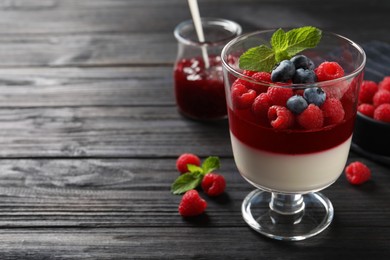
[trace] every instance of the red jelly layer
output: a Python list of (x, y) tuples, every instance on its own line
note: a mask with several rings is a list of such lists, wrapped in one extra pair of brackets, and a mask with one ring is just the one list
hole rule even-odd
[[(234, 111), (229, 108), (229, 119), (230, 129), (236, 138), (247, 145), (260, 150), (276, 153), (287, 154), (303, 154), (319, 152), (325, 150), (330, 149), (346, 141), (351, 136), (354, 126), (355, 118), (353, 115), (339, 124), (325, 127), (320, 129), (312, 130), (301, 130), (293, 129), (280, 131), (257, 124), (249, 120), (244, 119), (242, 115), (239, 115)], [(244, 113), (244, 111), (239, 111)]]
[(180, 111), (187, 116), (198, 119), (215, 119), (225, 117), (227, 113), (226, 106), (226, 102), (220, 57), (210, 57), (211, 69), (207, 70), (204, 68), (204, 64), (201, 58), (183, 59), (176, 64), (174, 72), (175, 88), (176, 101)]

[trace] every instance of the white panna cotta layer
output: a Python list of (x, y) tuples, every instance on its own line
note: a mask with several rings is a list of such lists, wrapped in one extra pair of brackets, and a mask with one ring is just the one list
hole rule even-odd
[(349, 152), (352, 136), (344, 142), (333, 148), (315, 153), (292, 155), (268, 152), (256, 149), (246, 145), (236, 138), (231, 131), (231, 141), (236, 165), (241, 175), (250, 182), (257, 187), (272, 191), (290, 193), (305, 193), (322, 189), (330, 185), (335, 182), (342, 172), (345, 166)]

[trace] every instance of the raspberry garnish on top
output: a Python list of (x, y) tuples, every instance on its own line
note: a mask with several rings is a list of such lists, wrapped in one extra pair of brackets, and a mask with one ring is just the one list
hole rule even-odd
[(256, 93), (257, 92), (252, 89), (250, 89), (245, 86), (241, 84), (234, 84), (231, 89), (232, 100), (234, 108), (241, 109), (243, 109), (250, 108), (253, 102), (256, 97)]
[(323, 81), (336, 79), (344, 76), (344, 69), (336, 62), (322, 62), (315, 70), (316, 75), (318, 81)]
[(292, 95), (293, 97), (293, 91), (291, 88), (277, 87), (269, 87), (267, 91), (267, 95), (269, 96), (272, 105), (285, 106), (286, 106), (287, 101)]
[(269, 108), (268, 112), (268, 116), (270, 123), (273, 128), (281, 130), (282, 129), (286, 129), (291, 127), (294, 123), (294, 116), (292, 112), (285, 107), (281, 106), (274, 105)]
[(302, 113), (297, 116), (297, 120), (300, 126), (304, 127), (303, 128), (308, 130), (313, 129), (317, 129), (322, 127), (324, 122), (324, 118), (321, 109), (317, 106), (313, 104), (309, 104), (309, 105)]
[(324, 121), (326, 125), (338, 124), (339, 123), (344, 119), (345, 113), (344, 109), (342, 105), (341, 101), (335, 98), (328, 98), (330, 99), (326, 99), (324, 103), (321, 107), (322, 111), (323, 111)]
[(252, 108), (252, 112), (256, 118), (257, 119), (260, 121), (264, 122), (264, 121), (268, 120), (268, 110), (271, 106), (271, 101), (267, 93), (262, 93), (256, 97), (253, 103)]

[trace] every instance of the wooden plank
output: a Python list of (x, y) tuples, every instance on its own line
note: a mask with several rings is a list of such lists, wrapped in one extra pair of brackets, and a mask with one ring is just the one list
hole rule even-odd
[(177, 45), (173, 35), (173, 28), (171, 33), (156, 33), (152, 34), (138, 33), (116, 34), (112, 33), (71, 35), (58, 35), (54, 34), (46, 35), (37, 34), (27, 35), (7, 35), (0, 38), (0, 67), (41, 66), (61, 67), (62, 66), (94, 66), (135, 65), (152, 66), (157, 64), (161, 66), (172, 66), (176, 57)]
[(49, 69), (45, 68), (15, 69), (0, 69), (0, 107), (51, 107), (94, 106), (175, 106), (172, 67), (160, 68), (162, 67), (135, 68), (123, 67), (109, 68), (61, 68)]
[(289, 244), (269, 240), (246, 228), (183, 228), (179, 229), (165, 228), (141, 228), (99, 229), (58, 229), (54, 230), (40, 229), (2, 229), (0, 236), (0, 254), (6, 259), (52, 259), (56, 258), (77, 259), (260, 259), (272, 259), (277, 256), (283, 259), (309, 259), (318, 258), (320, 253), (321, 258), (328, 259), (347, 258), (368, 259), (372, 257), (383, 260), (390, 252), (388, 245), (389, 237), (389, 228), (383, 228), (382, 236), (378, 237), (376, 230), (359, 228), (345, 228), (336, 236), (330, 236), (323, 233), (317, 237), (306, 241)]
[[(58, 1), (53, 0), (39, 1), (23, 1), (9, 0), (0, 5), (0, 67), (41, 66), (78, 66), (151, 65), (172, 66), (176, 55), (176, 41), (173, 35), (173, 30), (178, 23), (191, 17), (186, 2), (178, 0), (149, 3), (142, 1), (92, 1)], [(233, 1), (223, 2), (224, 8), (220, 8), (221, 1), (200, 1), (204, 16), (222, 17), (236, 21), (242, 25), (244, 32), (279, 27), (296, 27), (309, 24), (347, 36), (360, 43), (365, 43), (375, 40), (390, 42), (390, 36), (386, 30), (390, 25), (387, 16), (386, 6), (378, 8), (374, 5), (367, 5), (366, 1), (353, 2), (345, 1), (320, 2), (313, 5), (310, 1), (302, 0), (289, 5), (282, 1), (250, 1), (238, 4)], [(345, 16), (346, 9), (351, 13), (365, 10), (365, 22), (361, 24), (359, 16)], [(358, 29), (351, 28), (350, 24), (360, 24)]]
[(0, 110), (0, 157), (55, 157), (59, 156), (74, 157), (115, 157), (174, 156), (186, 151), (191, 151), (200, 155), (218, 154), (222, 156), (231, 156), (228, 125), (226, 120), (208, 124), (184, 119), (178, 113), (175, 107), (67, 107), (45, 109), (47, 108), (5, 109)]
[[(241, 215), (241, 204), (245, 196), (253, 189), (238, 173), (232, 158), (221, 158), (221, 168), (218, 172), (224, 175), (227, 181), (226, 193), (216, 198), (211, 198), (200, 191), (201, 196), (207, 200), (208, 207), (205, 215), (188, 221), (180, 217), (177, 210), (181, 197), (170, 193), (170, 185), (178, 175), (175, 165), (175, 157), (165, 159), (92, 159), (74, 160), (70, 159), (30, 160), (25, 159), (11, 160), (1, 160), (0, 169), (0, 206), (2, 214), (0, 214), (0, 227), (45, 227), (49, 228), (72, 227), (179, 227), (183, 228), (195, 225), (202, 227), (246, 227)], [(364, 159), (358, 158), (372, 169), (373, 176), (372, 181), (362, 186), (351, 186), (342, 175), (336, 183), (322, 192), (331, 199), (335, 209), (335, 220), (330, 229), (331, 233), (349, 227), (365, 227), (378, 230), (389, 227), (390, 210), (387, 199), (390, 195), (390, 191), (387, 187), (388, 169)], [(355, 155), (351, 154), (349, 161), (355, 160)], [(375, 207), (371, 206), (375, 201)]]

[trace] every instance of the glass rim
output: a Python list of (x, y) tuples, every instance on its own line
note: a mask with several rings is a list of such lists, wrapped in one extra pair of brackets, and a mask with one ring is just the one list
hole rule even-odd
[(216, 41), (206, 41), (202, 42), (195, 40), (191, 40), (182, 36), (180, 33), (184, 28), (190, 26), (194, 28), (193, 20), (189, 19), (182, 22), (177, 25), (174, 30), (174, 35), (177, 40), (182, 43), (188, 45), (196, 46), (200, 47), (205, 46), (211, 46), (224, 44), (225, 45), (227, 41), (229, 41), (235, 38), (240, 35), (242, 31), (242, 27), (237, 23), (233, 21), (221, 18), (205, 17), (201, 17), (202, 24), (207, 23), (211, 23), (211, 24), (223, 27), (228, 31), (232, 32), (232, 36), (226, 37), (220, 40)]
[(258, 34), (268, 33), (276, 31), (276, 29), (270, 29), (268, 30), (260, 30), (240, 35), (235, 38), (226, 44), (222, 50), (221, 54), (221, 58), (222, 64), (225, 69), (236, 77), (254, 83), (258, 85), (279, 87), (288, 88), (301, 88), (314, 87), (323, 85), (334, 84), (348, 79), (353, 78), (361, 72), (362, 72), (365, 66), (366, 62), (366, 55), (364, 49), (358, 44), (344, 36), (332, 32), (322, 31), (323, 35), (324, 34), (330, 35), (342, 39), (348, 43), (352, 46), (361, 54), (363, 58), (361, 62), (357, 68), (351, 72), (347, 74), (342, 77), (330, 80), (323, 81), (311, 83), (288, 83), (279, 86), (277, 82), (270, 82), (272, 83), (255, 81), (251, 77), (244, 74), (231, 67), (226, 59), (226, 54), (230, 47), (236, 43), (242, 40)]

